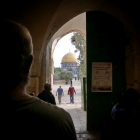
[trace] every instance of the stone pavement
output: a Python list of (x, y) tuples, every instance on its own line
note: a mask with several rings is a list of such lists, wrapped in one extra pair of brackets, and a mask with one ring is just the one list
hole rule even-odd
[[(70, 102), (70, 98), (68, 94), (67, 96), (68, 89), (70, 85), (69, 82), (67, 86), (65, 83), (65, 81), (61, 80), (63, 81), (54, 81), (54, 83), (53, 88), (52, 86), (53, 91), (52, 93), (54, 94), (57, 105), (58, 106), (66, 110), (71, 115), (72, 119), (73, 120), (77, 135), (77, 139), (80, 140), (100, 140), (100, 134), (97, 132), (88, 132), (86, 128), (86, 111), (84, 111), (81, 107), (81, 85), (80, 81), (76, 80), (76, 82), (73, 78), (72, 82), (74, 87), (76, 91), (76, 95), (74, 97), (74, 104), (71, 104)], [(59, 106), (57, 95), (56, 97), (56, 92), (57, 88), (61, 85), (62, 89), (63, 87), (64, 92), (64, 96), (62, 97), (62, 101), (60, 102), (62, 102)]]

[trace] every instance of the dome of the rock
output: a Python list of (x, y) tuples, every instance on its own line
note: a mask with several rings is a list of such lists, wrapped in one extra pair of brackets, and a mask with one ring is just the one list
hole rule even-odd
[(78, 63), (78, 62), (74, 54), (72, 53), (68, 53), (64, 55), (61, 61), (61, 63), (68, 63), (66, 62), (71, 63)]

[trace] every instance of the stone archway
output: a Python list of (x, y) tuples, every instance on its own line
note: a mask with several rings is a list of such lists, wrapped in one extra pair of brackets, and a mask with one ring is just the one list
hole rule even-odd
[[(126, 19), (126, 15), (123, 13), (121, 12), (123, 11), (117, 10), (118, 13), (117, 14), (115, 10), (112, 12), (110, 12), (110, 9), (107, 9), (106, 5), (103, 10), (99, 10), (102, 11), (103, 11), (112, 15), (118, 19), (124, 24), (126, 25), (124, 26), (127, 26), (131, 31), (132, 32), (136, 35), (138, 35), (134, 30), (134, 28), (133, 28), (131, 23), (127, 17)], [(48, 41), (49, 39), (54, 32), (56, 30), (57, 30), (58, 25), (57, 24), (53, 24), (54, 22), (55, 21), (59, 20), (63, 17), (59, 17), (59, 19), (57, 19), (57, 17), (55, 17), (56, 16), (57, 16), (57, 14), (61, 12), (59, 11), (60, 10), (59, 8), (62, 6), (63, 8), (64, 4), (63, 6), (64, 3), (58, 8), (59, 10), (58, 11), (60, 12), (57, 13), (56, 11), (56, 14), (56, 15), (55, 15), (54, 15), (54, 20), (53, 18), (51, 25), (52, 23), (52, 25), (49, 26), (55, 25), (52, 27), (52, 29), (48, 37), (47, 33), (48, 34), (47, 32), (45, 39), (46, 37), (46, 41), (47, 39)], [(56, 40), (59, 40), (63, 35), (63, 34), (62, 34), (56, 37), (55, 34), (56, 36), (56, 34), (59, 35), (56, 33), (60, 33), (59, 32), (62, 28), (62, 27), (66, 25), (64, 24), (52, 37), (50, 42), (52, 42), (55, 37), (58, 39)], [(119, 8), (115, 6), (116, 7), (112, 7), (112, 8), (117, 9)], [(97, 8), (93, 7), (95, 8), (91, 7), (94, 8), (91, 10), (94, 10), (98, 8), (96, 7)], [(67, 32), (65, 33), (64, 34), (65, 35), (67, 33), (69, 32), (64, 31)], [(67, 25), (68, 23), (68, 22), (66, 23)], [(44, 43), (47, 42), (47, 41), (44, 42)], [(64, 30), (64, 28), (62, 29)]]
[(133, 33), (135, 39), (136, 37), (138, 41), (140, 39), (139, 35), (140, 29), (138, 25), (139, 25), (139, 21), (137, 20), (138, 16), (138, 4), (136, 1), (129, 3), (127, 0), (125, 4), (120, 2), (110, 0), (106, 1), (102, 1), (96, 0), (95, 1), (89, 0), (83, 1), (85, 0), (67, 1), (69, 0), (46, 1), (42, 1), (42, 0), (38, 2), (34, 1), (35, 2), (30, 1), (22, 3), (22, 6), (20, 3), (10, 2), (7, 6), (6, 2), (1, 3), (2, 8), (0, 9), (1, 19), (11, 19), (19, 22), (25, 25), (30, 31), (33, 38), (34, 50), (34, 62), (32, 67), (30, 84), (27, 90), (30, 92), (34, 92), (37, 95), (41, 88), (41, 84), (39, 83), (43, 80), (40, 80), (41, 75), (42, 73), (41, 64), (44, 55), (43, 54), (47, 45), (54, 34), (66, 23), (71, 19), (80, 14), (84, 12), (91, 11), (100, 11), (105, 12), (115, 17), (120, 21)]
[[(41, 91), (43, 83), (47, 80), (43, 76), (45, 75), (46, 69), (49, 71), (53, 71), (50, 66), (53, 62), (50, 56), (51, 53), (50, 48), (52, 43), (51, 40), (52, 38), (60, 28), (70, 20), (76, 16), (84, 12), (93, 11), (98, 11), (103, 12), (109, 14), (114, 17), (118, 20), (130, 31), (128, 35), (126, 30), (125, 32), (127, 35), (125, 41), (127, 48), (127, 54), (126, 52), (128, 70), (126, 73), (128, 79), (126, 85), (128, 87), (134, 87), (140, 91), (140, 77), (139, 73), (140, 69), (140, 41), (139, 43), (140, 37), (140, 31), (139, 10), (139, 6), (138, 2), (134, 0), (130, 2), (125, 0), (123, 1), (114, 1), (110, 0), (104, 1), (94, 0), (58, 0), (46, 1), (42, 0), (33, 2), (29, 0), (21, 4), (13, 1), (8, 4), (6, 3), (0, 5), (1, 6), (0, 11), (1, 19), (11, 19), (21, 23), (25, 25), (29, 29), (33, 39), (34, 49), (33, 51), (34, 55), (34, 61), (31, 72), (30, 84), (27, 89), (28, 92), (34, 92), (36, 96)], [(46, 62), (46, 58), (45, 54), (47, 50), (47, 57), (50, 59), (47, 59), (48, 65), (44, 66), (44, 62)], [(88, 120), (92, 119), (91, 115)], [(60, 35), (54, 39), (61, 37)]]

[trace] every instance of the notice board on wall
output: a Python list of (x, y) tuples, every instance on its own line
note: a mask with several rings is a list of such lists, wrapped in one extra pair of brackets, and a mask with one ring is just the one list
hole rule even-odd
[(112, 63), (110, 62), (92, 62), (92, 88), (91, 92), (112, 92)]

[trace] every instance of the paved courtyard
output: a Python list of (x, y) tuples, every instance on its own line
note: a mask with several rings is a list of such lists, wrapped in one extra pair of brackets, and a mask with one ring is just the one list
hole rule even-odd
[[(81, 85), (80, 81), (73, 79), (72, 82), (74, 87), (76, 91), (76, 95), (74, 97), (74, 104), (71, 104), (70, 102), (70, 98), (68, 94), (67, 96), (68, 89), (70, 86), (69, 82), (66, 86), (65, 81), (61, 80), (63, 81), (54, 81), (54, 84), (52, 88), (53, 88), (52, 93), (54, 94), (57, 105), (57, 106), (61, 107), (67, 111), (68, 112), (69, 112), (73, 120), (77, 135), (77, 139), (80, 140), (100, 140), (99, 138), (99, 134), (97, 133), (91, 132), (93, 133), (88, 132), (86, 129), (86, 111), (84, 111), (81, 107)], [(62, 89), (63, 87), (64, 92), (64, 96), (62, 98), (62, 102), (59, 106), (57, 95), (56, 97), (56, 92), (57, 88), (61, 85)]]

